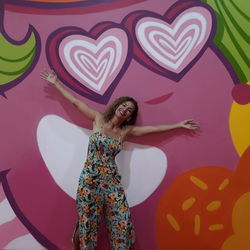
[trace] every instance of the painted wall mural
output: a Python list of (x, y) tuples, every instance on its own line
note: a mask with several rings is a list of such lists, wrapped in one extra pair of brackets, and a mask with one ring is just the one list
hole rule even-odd
[(216, 45), (221, 49), (233, 66), (236, 71), (239, 78), (241, 82), (247, 82), (250, 77), (250, 71), (249, 66), (250, 62), (249, 53), (249, 34), (248, 23), (250, 20), (249, 15), (250, 7), (245, 4), (245, 1), (221, 0), (219, 1), (203, 0), (212, 6), (217, 16), (218, 23), (215, 40)]
[(40, 51), (40, 39), (38, 34), (34, 28), (30, 26), (26, 35), (22, 40), (18, 41), (11, 39), (5, 31), (3, 25), (3, 21), (4, 15), (3, 10), (1, 5), (0, 8), (1, 17), (0, 24), (0, 69), (0, 94), (4, 96), (6, 91), (21, 82), (30, 72), (34, 67), (39, 57)]
[(133, 4), (145, 1), (146, 0), (94, 0), (96, 1), (90, 0), (2, 0), (7, 8), (12, 11), (15, 11), (23, 13), (40, 14), (46, 14), (44, 15), (53, 14), (78, 14), (96, 12), (120, 8), (126, 6), (133, 5)]
[[(102, 110), (117, 97), (124, 95), (133, 96), (139, 103), (140, 113), (138, 124), (172, 123), (192, 117), (200, 123), (200, 130), (194, 133), (181, 130), (135, 138), (125, 143), (123, 151), (117, 157), (123, 182), (136, 228), (136, 249), (164, 249), (249, 250), (249, 239), (245, 236), (250, 226), (248, 212), (250, 205), (249, 167), (250, 159), (250, 120), (249, 47), (247, 43), (248, 31), (246, 22), (250, 18), (242, 1), (157, 0), (137, 1), (114, 0), (110, 1), (47, 1), (5, 0), (0, 3), (0, 101), (1, 115), (0, 136), (1, 140), (0, 167), (0, 249), (70, 249), (72, 234), (76, 219), (75, 192), (82, 165), (85, 159), (91, 123), (84, 117), (53, 88), (39, 78), (39, 72), (46, 68), (52, 68), (66, 87), (79, 98), (94, 108)], [(103, 224), (99, 236), (99, 250), (110, 249)]]
[(128, 67), (131, 60), (131, 55), (128, 35), (125, 30), (114, 24), (110, 23), (101, 23), (96, 26), (88, 33), (76, 27), (66, 27), (58, 30), (51, 34), (47, 42), (47, 50), (48, 60), (51, 66), (60, 77), (63, 82), (78, 93), (88, 98), (101, 103), (107, 103), (115, 88)]
[[(250, 204), (249, 197), (249, 180), (250, 146), (247, 151), (242, 155), (235, 173), (225, 168), (214, 166), (209, 166), (195, 169), (187, 172), (178, 177), (162, 197), (158, 206), (157, 217), (157, 234), (160, 249), (220, 249), (224, 250), (229, 249), (248, 249), (250, 245), (246, 236), (249, 229), (249, 223), (248, 216), (245, 211), (249, 209)], [(168, 234), (169, 240), (165, 241)]]

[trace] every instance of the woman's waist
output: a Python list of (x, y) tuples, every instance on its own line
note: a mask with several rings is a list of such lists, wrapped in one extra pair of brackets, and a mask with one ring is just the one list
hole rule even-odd
[(112, 171), (110, 172), (118, 171), (118, 166), (115, 161), (110, 161), (106, 162), (100, 161), (92, 161), (86, 160), (84, 164), (84, 168), (88, 169), (99, 170), (104, 170), (108, 172)]
[(118, 166), (116, 165), (117, 164), (113, 165), (97, 164), (92, 162), (86, 161), (83, 168), (83, 173), (86, 177), (87, 176), (94, 178), (102, 179), (106, 180), (115, 178), (119, 178), (119, 182), (121, 180), (121, 176), (119, 172)]
[(87, 155), (89, 156), (87, 157), (86, 162), (88, 162), (92, 164), (99, 165), (107, 165), (109, 166), (116, 165), (115, 156), (111, 156), (101, 155), (98, 157), (92, 157), (91, 155)]

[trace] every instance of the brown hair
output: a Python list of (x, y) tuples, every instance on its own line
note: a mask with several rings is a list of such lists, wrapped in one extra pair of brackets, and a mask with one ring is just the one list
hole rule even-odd
[(122, 127), (129, 125), (134, 125), (136, 122), (138, 111), (138, 105), (136, 101), (131, 97), (125, 96), (117, 98), (109, 107), (108, 107), (104, 113), (104, 121), (107, 122), (111, 120), (114, 117), (116, 109), (118, 108), (118, 106), (127, 101), (132, 102), (135, 108), (132, 114), (131, 113), (131, 118), (129, 121), (125, 121), (119, 126)]

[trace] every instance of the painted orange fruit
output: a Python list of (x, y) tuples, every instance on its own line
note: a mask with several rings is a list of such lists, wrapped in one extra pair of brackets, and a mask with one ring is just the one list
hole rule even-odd
[(241, 195), (250, 190), (250, 173), (249, 169), (250, 163), (250, 146), (242, 156), (239, 162), (236, 172), (220, 167), (212, 166), (197, 168), (180, 175), (163, 195), (158, 205), (157, 214), (157, 238), (159, 249), (184, 250), (220, 250), (224, 242), (229, 236), (233, 234), (232, 221), (232, 214), (235, 203)]

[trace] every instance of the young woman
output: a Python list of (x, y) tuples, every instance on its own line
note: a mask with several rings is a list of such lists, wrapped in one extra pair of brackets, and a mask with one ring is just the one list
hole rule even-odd
[(135, 126), (138, 110), (138, 106), (136, 101), (130, 97), (121, 97), (115, 100), (107, 110), (103, 113), (93, 109), (75, 97), (62, 86), (54, 72), (42, 71), (41, 78), (53, 84), (56, 89), (68, 100), (74, 105), (89, 119), (93, 121), (93, 132), (89, 139), (88, 153), (87, 158), (80, 176), (76, 199), (78, 212), (78, 220), (74, 234), (73, 239), (75, 249), (95, 249), (97, 242), (97, 237), (98, 225), (102, 214), (104, 213), (109, 234), (111, 249), (118, 249), (127, 250), (134, 249), (135, 236), (130, 213), (123, 188), (121, 185), (121, 177), (118, 172), (118, 168), (115, 161), (115, 157), (121, 149), (122, 143), (129, 136), (142, 136), (151, 133), (162, 132), (177, 128), (196, 129), (199, 125), (192, 120), (185, 120), (173, 125), (139, 126)]

